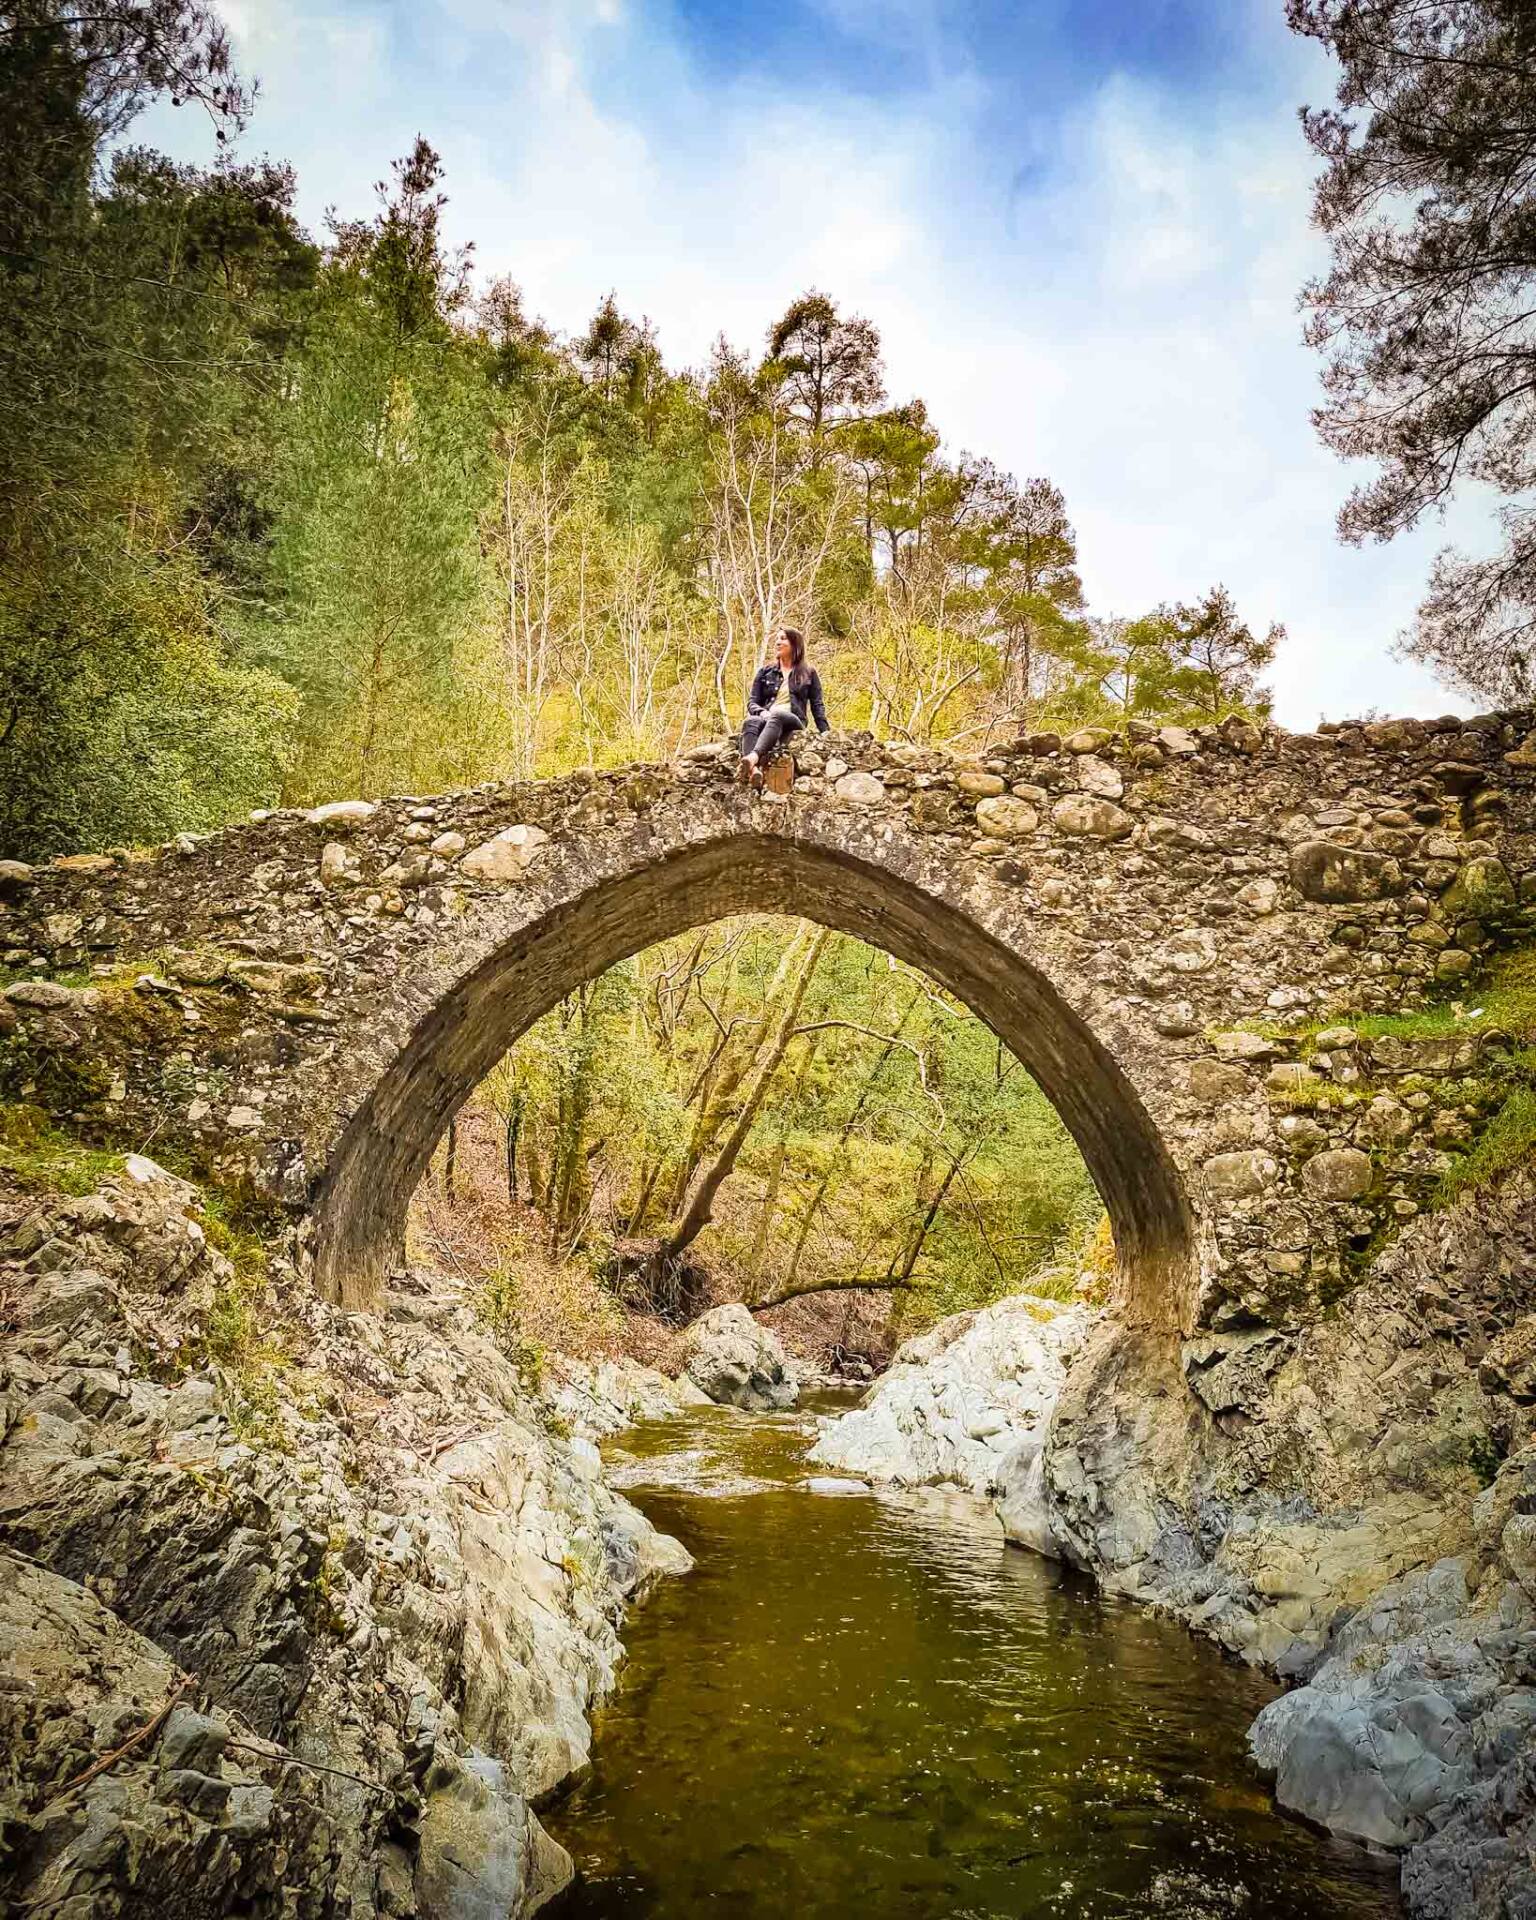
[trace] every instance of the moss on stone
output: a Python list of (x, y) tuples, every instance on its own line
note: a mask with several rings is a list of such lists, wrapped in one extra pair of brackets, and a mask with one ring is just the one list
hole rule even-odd
[(111, 1067), (98, 1056), (76, 1048), (50, 1047), (23, 1029), (0, 1039), (0, 1100), (37, 1106), (56, 1116), (90, 1110), (105, 1101), (114, 1082)]

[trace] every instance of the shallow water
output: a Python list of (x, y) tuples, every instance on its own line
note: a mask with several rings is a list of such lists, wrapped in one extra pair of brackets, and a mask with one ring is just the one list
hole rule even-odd
[(697, 1556), (693, 1574), (665, 1585), (627, 1624), (628, 1657), (617, 1694), (598, 1715), (593, 1768), (544, 1821), (577, 1859), (579, 1882), (558, 1910), (562, 1920), (674, 1920), (693, 1915), (882, 1917), (1169, 1916), (1176, 1920), (1374, 1920), (1399, 1913), (1392, 1865), (1280, 1817), (1245, 1759), (1244, 1730), (1274, 1689), (1183, 1632), (1004, 1542), (984, 1506), (958, 1496), (875, 1494), (807, 1467), (810, 1415), (753, 1416), (714, 1410), (629, 1432), (606, 1448), (612, 1479)]

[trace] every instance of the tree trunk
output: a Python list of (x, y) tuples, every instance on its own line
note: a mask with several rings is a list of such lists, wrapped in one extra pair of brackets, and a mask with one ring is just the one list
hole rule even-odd
[[(915, 1284), (910, 1279), (887, 1276), (877, 1277), (858, 1277), (815, 1281), (782, 1288), (768, 1298), (749, 1304), (749, 1311), (755, 1314), (763, 1312), (797, 1298), (836, 1292), (887, 1292), (913, 1290)], [(845, 1318), (844, 1333), (846, 1339), (848, 1322)]]
[(755, 1278), (761, 1276), (787, 1158), (787, 1139), (790, 1120), (797, 1108), (819, 1045), (819, 1032), (808, 1035), (804, 1057), (791, 1092), (789, 1105), (780, 1128), (748, 1260), (749, 1270)]
[(902, 1284), (909, 1284), (923, 1246), (941, 1208), (950, 1186), (960, 1171), (962, 1163), (970, 1149), (965, 1148), (951, 1159), (950, 1164), (934, 1193), (896, 1279)]
[(508, 1111), (505, 1122), (505, 1170), (508, 1199), (514, 1207), (518, 1201), (518, 1189), (516, 1169), (516, 1156), (522, 1117), (522, 1102), (520, 1097)]
[[(694, 1241), (711, 1218), (714, 1198), (735, 1166), (772, 1079), (792, 1039), (806, 991), (829, 935), (825, 930), (817, 930), (771, 1034), (759, 1053), (747, 1080), (738, 1114), (716, 1153), (698, 1168), (676, 1221), (666, 1235), (659, 1253), (664, 1260), (673, 1261)], [(782, 964), (775, 978), (775, 989), (784, 971)]]
[(668, 1209), (674, 1217), (684, 1209), (698, 1172), (730, 1114), (731, 1103), (760, 1052), (772, 1010), (787, 987), (804, 933), (803, 924), (786, 946), (764, 1001), (761, 1014), (745, 1029), (741, 1046), (732, 1050), (726, 1042), (716, 1049), (711, 1064), (719, 1067), (711, 1082), (706, 1068), (705, 1090), (686, 1154), (677, 1171)]
[(866, 1078), (840, 1132), (835, 1148), (803, 1214), (785, 1281), (786, 1287), (794, 1285), (813, 1221), (823, 1202), (849, 1141), (882, 1072), (921, 996), (919, 991), (909, 1001), (891, 1037), (883, 1048)]

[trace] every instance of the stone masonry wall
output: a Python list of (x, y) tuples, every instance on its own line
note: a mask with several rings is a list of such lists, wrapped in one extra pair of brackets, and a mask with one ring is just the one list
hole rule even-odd
[(731, 784), (729, 744), (698, 748), (677, 764), (255, 816), (248, 824), (172, 844), (0, 869), (0, 1098), (33, 1104), (102, 1139), (173, 1152), (255, 1185), (290, 1211), (325, 1292), (354, 1304), (373, 1298), (394, 1255), (408, 1195), (449, 1115), (519, 1031), (583, 979), (661, 937), (751, 907), (802, 913), (886, 946), (936, 975), (996, 1028), (1063, 1112), (1110, 1208), (1122, 1260), (1124, 1318), (1185, 1329), (1307, 1324), (1405, 1220), (1481, 1124), (1480, 1089), (1515, 1071), (1507, 1036), (1364, 1039), (1349, 1022), (1473, 990), (1487, 956), (1536, 927), (1536, 737), (1529, 712), (1457, 721), (1393, 721), (1295, 736), (1246, 725), (1031, 737), (981, 760), (836, 734), (804, 745), (790, 796), (754, 796)]

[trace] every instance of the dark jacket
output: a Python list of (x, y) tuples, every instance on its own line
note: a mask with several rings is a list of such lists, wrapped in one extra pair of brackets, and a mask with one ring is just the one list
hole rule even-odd
[[(790, 701), (793, 710), (803, 725), (807, 722), (808, 712), (813, 715), (819, 732), (826, 733), (829, 729), (820, 679), (815, 670), (810, 668), (807, 684), (799, 691), (791, 690)], [(770, 663), (760, 668), (755, 675), (748, 698), (747, 711), (749, 716), (764, 714), (771, 708), (779, 693), (784, 671), (776, 664)]]

